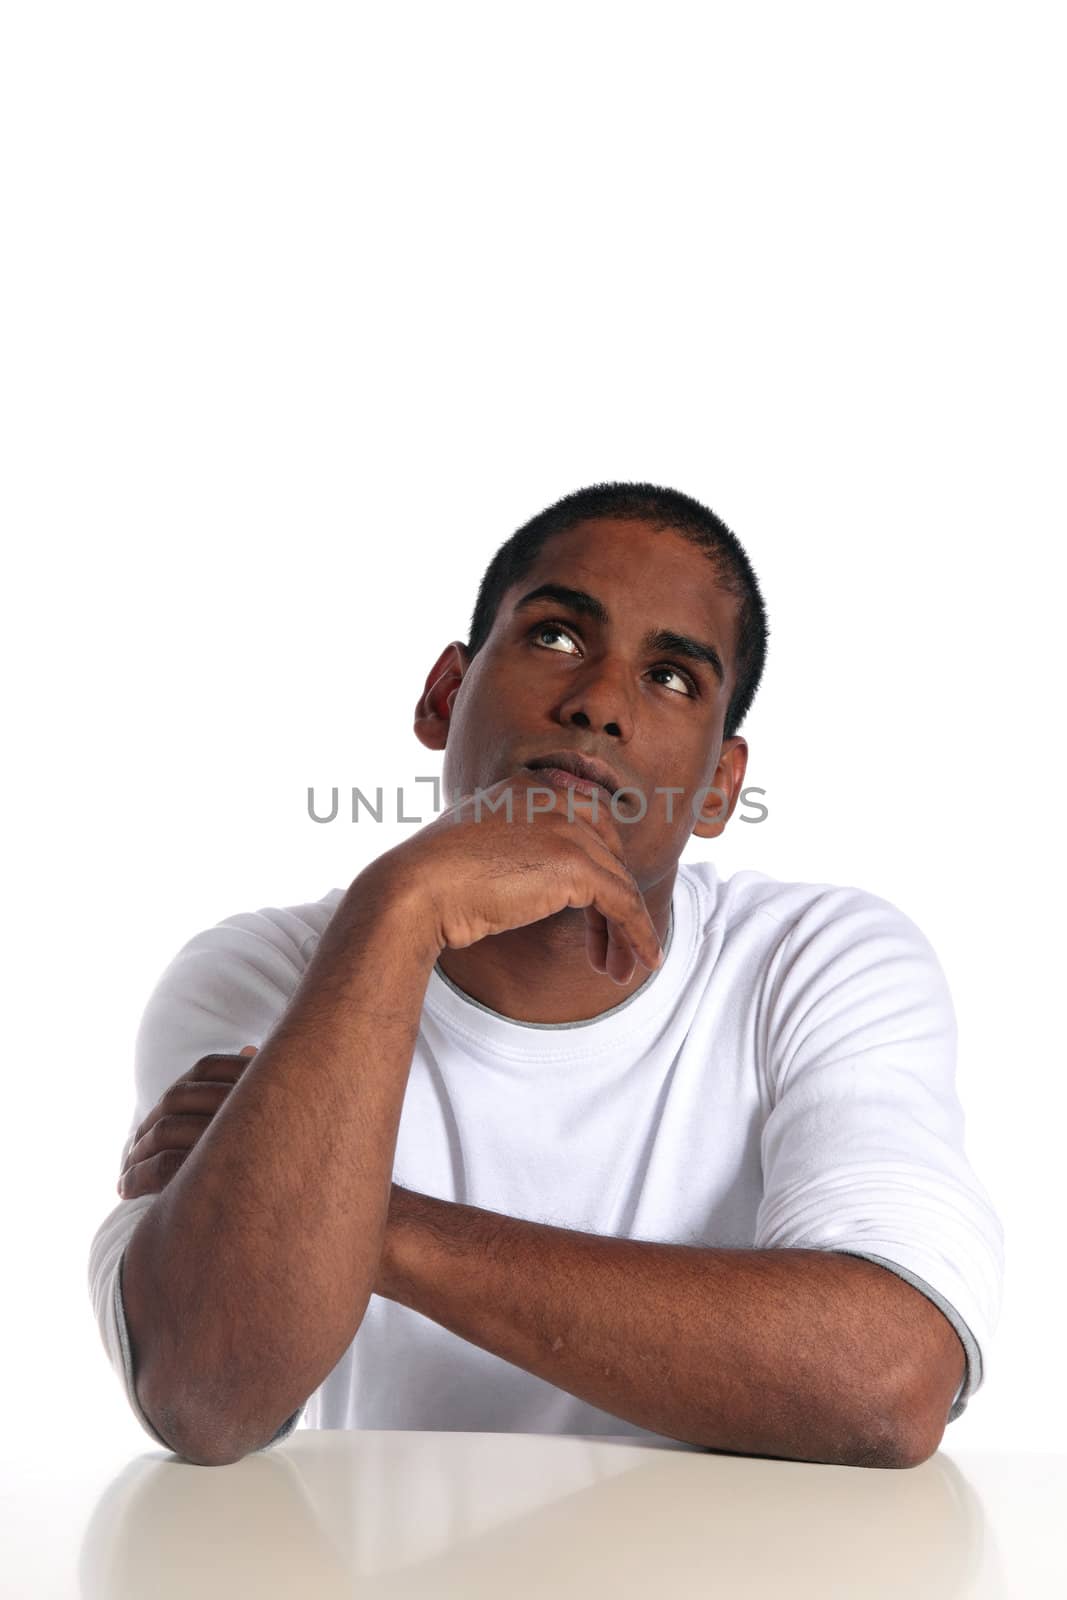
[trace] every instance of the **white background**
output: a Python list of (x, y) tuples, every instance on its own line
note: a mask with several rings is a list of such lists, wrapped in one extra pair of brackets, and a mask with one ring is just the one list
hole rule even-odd
[(87, 1299), (88, 1242), (109, 1209), (133, 1105), (131, 1043), (151, 985), (185, 939), (232, 912), (316, 899), (413, 829), (308, 820), (307, 785), (396, 789), (442, 765), (411, 733), (427, 670), (450, 639), (464, 640), (482, 569), (515, 526), (564, 492), (607, 477), (660, 481), (704, 499), (737, 530), (762, 580), (773, 630), (767, 676), (744, 730), (770, 815), (686, 852), (788, 878), (861, 884), (906, 909), (938, 949), (957, 1004), (967, 1154), (1005, 1222), (1008, 1265), (1004, 1309), (985, 1384), (945, 1447), (1064, 1448), (1061, 1136), (1065, 1113), (1061, 953), (1063, 398), (1063, 67), (1059, 7), (1030, 5), (436, 5), (243, 5), (9, 5), (0, 39), (3, 255), (7, 931), (5, 1452), (32, 1435), (149, 1449), (106, 1362)]

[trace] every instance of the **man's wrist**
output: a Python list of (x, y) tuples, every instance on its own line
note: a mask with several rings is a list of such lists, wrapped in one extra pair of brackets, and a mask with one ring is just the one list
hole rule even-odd
[(417, 1196), (393, 1182), (391, 1188), (390, 1199), (374, 1292), (385, 1298), (401, 1301), (403, 1294), (403, 1284), (410, 1279), (412, 1252), (418, 1247), (419, 1233), (417, 1215)]
[(377, 935), (397, 942), (410, 957), (429, 972), (444, 946), (438, 932), (430, 898), (411, 872), (393, 859), (393, 852), (387, 852), (366, 867), (352, 882), (339, 909), (342, 917), (365, 929), (368, 919)]

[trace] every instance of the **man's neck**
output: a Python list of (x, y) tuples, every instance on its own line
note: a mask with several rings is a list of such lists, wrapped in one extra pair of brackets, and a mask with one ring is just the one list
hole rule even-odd
[[(588, 961), (584, 910), (571, 908), (535, 924), (493, 935), (463, 949), (444, 949), (435, 965), (465, 996), (514, 1021), (536, 1023), (561, 1023), (591, 1020), (623, 1002), (654, 975), (638, 961), (631, 980), (624, 986), (595, 971)], [(662, 945), (666, 945), (675, 872), (646, 892), (645, 900)]]

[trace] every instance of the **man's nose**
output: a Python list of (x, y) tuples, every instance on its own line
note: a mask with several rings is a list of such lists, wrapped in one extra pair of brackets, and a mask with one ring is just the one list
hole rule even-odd
[(602, 669), (588, 675), (579, 683), (575, 683), (559, 709), (562, 723), (603, 732), (617, 738), (627, 740), (633, 735), (633, 712), (627, 689), (623, 686), (621, 671)]

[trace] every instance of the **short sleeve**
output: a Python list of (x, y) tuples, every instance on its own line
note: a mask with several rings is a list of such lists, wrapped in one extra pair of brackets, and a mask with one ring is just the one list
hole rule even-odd
[(762, 1030), (771, 1106), (762, 1134), (764, 1191), (757, 1218), (757, 1247), (828, 1249), (863, 1256), (895, 1272), (935, 1302), (956, 1329), (966, 1352), (966, 1375), (947, 1419), (955, 1420), (984, 1380), (1001, 1304), (1004, 1268), (1004, 1231), (988, 1194), (968, 1162), (964, 1146), (964, 1113), (955, 1088), (957, 1024), (946, 980), (931, 946), (915, 924), (890, 903), (858, 889), (828, 889), (806, 908), (783, 939), (763, 1001)]
[[(134, 1110), (116, 1170), (117, 1179), (137, 1129), (168, 1087), (208, 1053), (237, 1053), (244, 1044), (261, 1044), (286, 1009), (331, 912), (330, 898), (300, 910), (243, 913), (197, 935), (180, 950), (158, 980), (142, 1015), (134, 1050)], [(154, 1440), (170, 1449), (146, 1418), (136, 1396), (133, 1356), (122, 1299), (122, 1267), (125, 1249), (142, 1215), (159, 1197), (145, 1196), (119, 1202), (97, 1230), (89, 1250), (89, 1291), (102, 1342), (138, 1422)], [(290, 1436), (303, 1412), (303, 1406), (286, 1421), (264, 1449)]]

